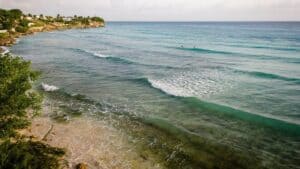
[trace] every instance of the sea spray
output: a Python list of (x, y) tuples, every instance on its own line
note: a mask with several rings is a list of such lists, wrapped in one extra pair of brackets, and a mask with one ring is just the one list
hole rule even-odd
[(42, 83), (41, 85), (43, 90), (47, 92), (52, 92), (58, 90), (59, 90), (59, 88), (53, 85), (49, 85), (45, 83)]

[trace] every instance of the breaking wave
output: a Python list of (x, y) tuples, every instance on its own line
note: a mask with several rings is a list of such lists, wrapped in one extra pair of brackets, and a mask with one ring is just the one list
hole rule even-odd
[(58, 90), (60, 89), (56, 86), (52, 85), (45, 84), (47, 83), (42, 83), (41, 86), (44, 91), (48, 92), (52, 92)]

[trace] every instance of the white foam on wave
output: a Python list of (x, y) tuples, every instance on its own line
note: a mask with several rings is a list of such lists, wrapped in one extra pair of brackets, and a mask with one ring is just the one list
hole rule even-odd
[(43, 83), (41, 84), (44, 91), (48, 92), (52, 92), (58, 90), (59, 88), (53, 85), (49, 85), (45, 83)]
[(106, 58), (110, 56), (104, 55), (98, 52), (94, 52), (93, 55), (101, 58)]
[(227, 87), (232, 87), (230, 83), (226, 79), (223, 74), (218, 71), (210, 71), (212, 70), (204, 71), (202, 70), (201, 72), (197, 71), (189, 71), (177, 73), (160, 79), (147, 79), (153, 87), (159, 89), (168, 94), (176, 96), (189, 97), (193, 97), (206, 98), (212, 95), (220, 93), (224, 91)]
[(176, 96), (181, 96), (186, 97), (190, 96), (185, 90), (174, 85), (169, 83), (167, 83), (161, 80), (156, 80), (148, 79), (148, 80), (154, 88), (155, 88), (159, 89), (168, 94)]
[(3, 46), (0, 47), (3, 51), (1, 54), (2, 55), (6, 54), (10, 52), (8, 48)]
[(97, 51), (93, 51), (84, 49), (81, 50), (85, 52), (93, 55), (100, 58), (106, 58), (110, 56), (108, 56), (103, 54)]

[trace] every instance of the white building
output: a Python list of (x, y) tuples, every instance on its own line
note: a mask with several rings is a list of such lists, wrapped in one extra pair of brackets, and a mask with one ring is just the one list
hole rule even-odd
[(6, 30), (0, 30), (0, 34), (6, 33), (8, 31)]
[(34, 19), (33, 18), (29, 16), (27, 16), (26, 19), (30, 21)]
[(62, 19), (65, 21), (72, 21), (73, 17), (63, 17)]
[(34, 25), (34, 23), (30, 22), (29, 24), (28, 22), (28, 27), (30, 27)]

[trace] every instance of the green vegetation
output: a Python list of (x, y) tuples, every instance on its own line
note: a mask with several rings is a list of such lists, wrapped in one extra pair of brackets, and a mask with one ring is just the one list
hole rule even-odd
[(40, 108), (41, 97), (37, 93), (28, 91), (32, 87), (30, 82), (37, 79), (39, 73), (31, 70), (30, 67), (30, 62), (25, 61), (19, 57), (13, 57), (10, 55), (5, 55), (0, 58), (0, 68), (1, 66), (0, 75), (0, 118), (1, 124), (0, 137), (9, 137), (14, 135), (14, 129), (18, 129), (26, 127), (29, 123), (27, 119), (27, 114), (26, 110), (30, 108), (32, 109), (34, 114), (36, 114)]
[(29, 27), (28, 24), (29, 26), (29, 21), (25, 19), (23, 19), (19, 21), (19, 25), (15, 28), (15, 31), (22, 33), (26, 33), (28, 31)]
[(93, 21), (100, 22), (104, 22), (104, 19), (100, 17), (92, 17), (91, 20)]
[(57, 148), (51, 147), (47, 145), (40, 142), (26, 141), (21, 140), (14, 143), (9, 141), (6, 141), (0, 145), (0, 168), (3, 169), (47, 169), (56, 169), (60, 167), (60, 162), (56, 159), (65, 155), (64, 150)]
[(14, 9), (8, 10), (0, 9), (0, 29), (5, 29), (9, 30), (16, 26), (21, 19), (22, 14), (23, 15), (22, 11), (18, 9)]
[(3, 169), (8, 169), (12, 168), (21, 169), (25, 169), (29, 168), (34, 169), (44, 168), (47, 169), (58, 168), (59, 164), (59, 157), (64, 156), (64, 150), (51, 147), (40, 142), (35, 142), (25, 137), (18, 134), (15, 130), (25, 128), (31, 123), (28, 119), (28, 115), (33, 116), (37, 115), (40, 109), (42, 98), (38, 93), (30, 90), (32, 87), (32, 82), (38, 78), (39, 72), (31, 70), (30, 62), (26, 61), (21, 58), (7, 54), (0, 57), (0, 101), (0, 144), (0, 168)]
[[(6, 10), (4, 9), (0, 9), (0, 46), (4, 45), (5, 46), (14, 43), (14, 37), (18, 37), (18, 35), (34, 33), (35, 32), (48, 31), (60, 29), (79, 28), (96, 27), (100, 27), (104, 26), (104, 19), (100, 17), (88, 17), (90, 16), (85, 17), (76, 15), (72, 17), (68, 17), (62, 16), (58, 13), (55, 17), (51, 16), (46, 16), (42, 14), (38, 15), (28, 14), (24, 14), (21, 10), (17, 9)], [(2, 34), (8, 32), (9, 37), (3, 37)]]

